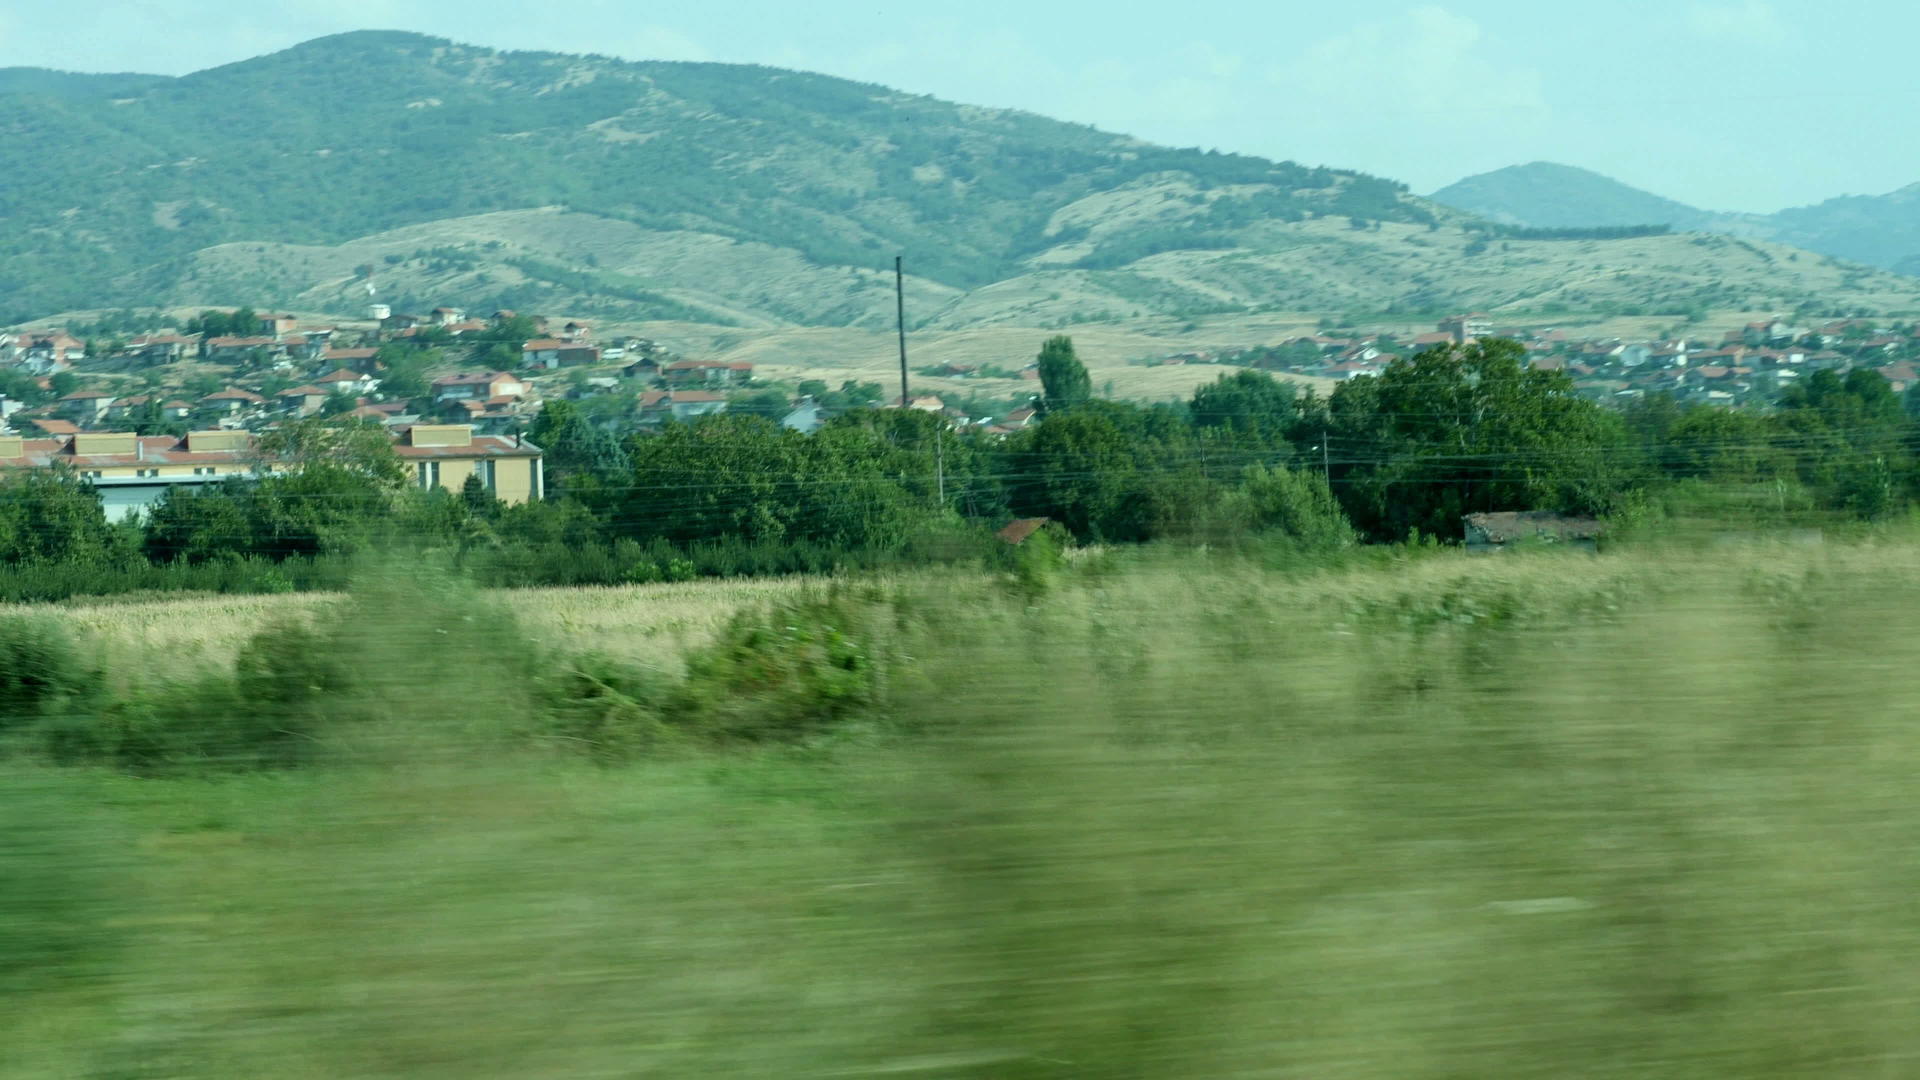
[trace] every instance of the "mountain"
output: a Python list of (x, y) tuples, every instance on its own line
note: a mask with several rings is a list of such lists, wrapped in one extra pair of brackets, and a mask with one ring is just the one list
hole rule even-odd
[[(1161, 146), (1017, 112), (976, 108), (823, 76), (742, 65), (620, 62), (603, 58), (486, 50), (412, 34), (361, 31), (310, 42), (280, 53), (153, 84), (129, 98), (33, 91), (48, 76), (9, 72), (0, 83), (29, 89), (0, 93), (0, 128), (23, 163), (0, 193), (0, 293), (35, 307), (98, 298), (100, 283), (221, 243), (259, 240), (321, 245), (439, 219), (555, 205), (659, 231), (686, 231), (799, 251), (812, 263), (883, 270), (896, 250), (914, 251), (917, 273), (955, 289), (1004, 278), (1023, 256), (1071, 239), (1086, 243), (1085, 260), (1117, 264), (1156, 245), (1214, 243), (1256, 221), (1320, 214), (1423, 221), (1434, 215), (1395, 183), (1355, 173)], [(1056, 212), (1082, 199), (1162, 175), (1190, 176), (1196, 192), (1184, 205), (1154, 208), (1147, 217), (1177, 226), (1178, 236), (1050, 228)]]
[(1668, 224), (1677, 230), (1717, 232), (1779, 242), (1831, 256), (1920, 276), (1920, 182), (1882, 196), (1845, 196), (1768, 215), (1722, 213), (1697, 209), (1629, 186), (1588, 170), (1543, 161), (1471, 176), (1432, 193), (1430, 200), (1494, 220), (1515, 225), (1560, 228)]
[(1783, 210), (1767, 217), (1773, 238), (1779, 241), (1920, 277), (1920, 182), (1881, 196), (1842, 196), (1811, 206)]
[(371, 295), (402, 310), (445, 304), (550, 311), (628, 321), (665, 319), (740, 327), (885, 326), (893, 317), (893, 255), (906, 254), (910, 311), (926, 327), (1027, 326), (1249, 312), (1448, 308), (1687, 311), (1703, 307), (1792, 308), (1809, 303), (1893, 310), (1920, 309), (1920, 290), (1909, 280), (1744, 241), (1703, 245), (1698, 237), (1491, 239), (1473, 215), (1412, 196), (1402, 184), (1356, 172), (1156, 144), (1021, 112), (973, 107), (820, 75), (743, 65), (650, 62), (478, 48), (411, 33), (357, 31), (179, 78), (0, 70), (0, 125), (9, 164), (0, 213), (0, 320), (26, 320), (62, 310), (245, 303), (339, 316), (363, 313)]
[(1507, 224), (1549, 228), (1610, 227), (1665, 224), (1682, 231), (1701, 228), (1716, 215), (1635, 188), (1595, 172), (1566, 165), (1538, 161), (1468, 177), (1431, 194), (1431, 200)]

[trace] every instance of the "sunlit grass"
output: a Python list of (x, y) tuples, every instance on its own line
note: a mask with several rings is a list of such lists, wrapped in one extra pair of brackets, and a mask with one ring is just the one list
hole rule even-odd
[[(523, 1077), (534, 1076), (1344, 1077), (1878, 1077), (1907, 1075), (1918, 1054), (1919, 867), (1903, 856), (1920, 824), (1909, 790), (1920, 765), (1920, 545), (1890, 542), (1479, 558), (1443, 551), (1322, 574), (1274, 574), (1220, 555), (1087, 560), (1039, 597), (976, 578), (930, 576), (892, 583), (909, 670), (893, 673), (888, 724), (781, 751), (688, 751), (616, 768), (499, 747), (209, 779), (138, 779), (25, 765), (5, 777), (0, 833), (43, 843), (0, 842), (0, 927), (51, 909), (64, 944), (52, 957), (0, 932), (0, 960), (21, 956), (0, 1041), (0, 1074), (27, 1076)], [(706, 634), (735, 608), (795, 596), (811, 583), (792, 581), (505, 593), (528, 637), (644, 658)], [(85, 610), (84, 628), (133, 657), (164, 649), (170, 629), (127, 630), (121, 606)], [(241, 622), (270, 616), (250, 601), (160, 602), (135, 628), (184, 611)], [(461, 657), (445, 681), (409, 693), (462, 706)]]

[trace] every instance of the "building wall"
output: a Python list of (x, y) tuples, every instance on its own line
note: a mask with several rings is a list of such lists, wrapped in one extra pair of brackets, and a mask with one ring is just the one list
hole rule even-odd
[(424, 461), (438, 462), (439, 468), (438, 487), (457, 494), (482, 461), (491, 460), (495, 466), (495, 496), (505, 502), (515, 504), (529, 501), (535, 497), (537, 489), (537, 459), (525, 457), (439, 457), (409, 461), (414, 483), (418, 483), (418, 467)]

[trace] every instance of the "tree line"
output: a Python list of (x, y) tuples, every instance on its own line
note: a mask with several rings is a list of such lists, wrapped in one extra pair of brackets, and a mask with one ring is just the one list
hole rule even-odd
[(270, 477), (171, 491), (137, 523), (109, 524), (89, 483), (62, 469), (23, 471), (0, 484), (0, 598), (21, 599), (151, 588), (248, 590), (331, 587), (356, 555), (395, 546), (443, 550), (482, 582), (506, 585), (609, 583), (707, 575), (762, 574), (998, 557), (991, 531), (1013, 518), (1045, 517), (1078, 542), (1280, 543), (1305, 552), (1418, 538), (1458, 539), (1464, 513), (1540, 509), (1587, 515), (1635, 514), (1666, 493), (1704, 486), (1762, 503), (1870, 520), (1894, 514), (1920, 491), (1913, 418), (1877, 372), (1816, 372), (1766, 412), (1682, 405), (1657, 394), (1618, 411), (1578, 396), (1565, 373), (1530, 369), (1519, 345), (1503, 340), (1435, 349), (1395, 361), (1379, 376), (1345, 381), (1325, 397), (1258, 371), (1235, 370), (1179, 402), (1145, 405), (1099, 399), (1070, 339), (1056, 336), (1040, 350), (1038, 418), (1009, 435), (955, 430), (943, 417), (909, 409), (851, 408), (810, 436), (785, 429), (768, 416), (721, 414), (620, 438), (568, 401), (549, 402), (527, 435), (545, 450), (550, 499), (508, 507), (474, 483), (461, 492), (416, 490), (377, 423), (316, 419), (286, 425), (263, 439), (262, 452), (278, 464)]

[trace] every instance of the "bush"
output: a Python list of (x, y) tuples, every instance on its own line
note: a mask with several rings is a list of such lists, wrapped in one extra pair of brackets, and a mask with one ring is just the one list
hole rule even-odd
[(880, 701), (884, 666), (875, 629), (886, 608), (843, 594), (736, 615), (712, 644), (688, 657), (686, 679), (663, 702), (665, 717), (676, 726), (726, 741), (766, 742), (799, 740), (820, 734)]
[(19, 616), (0, 617), (0, 732), (67, 711), (84, 710), (100, 685), (100, 674), (83, 663), (64, 626), (50, 618)]

